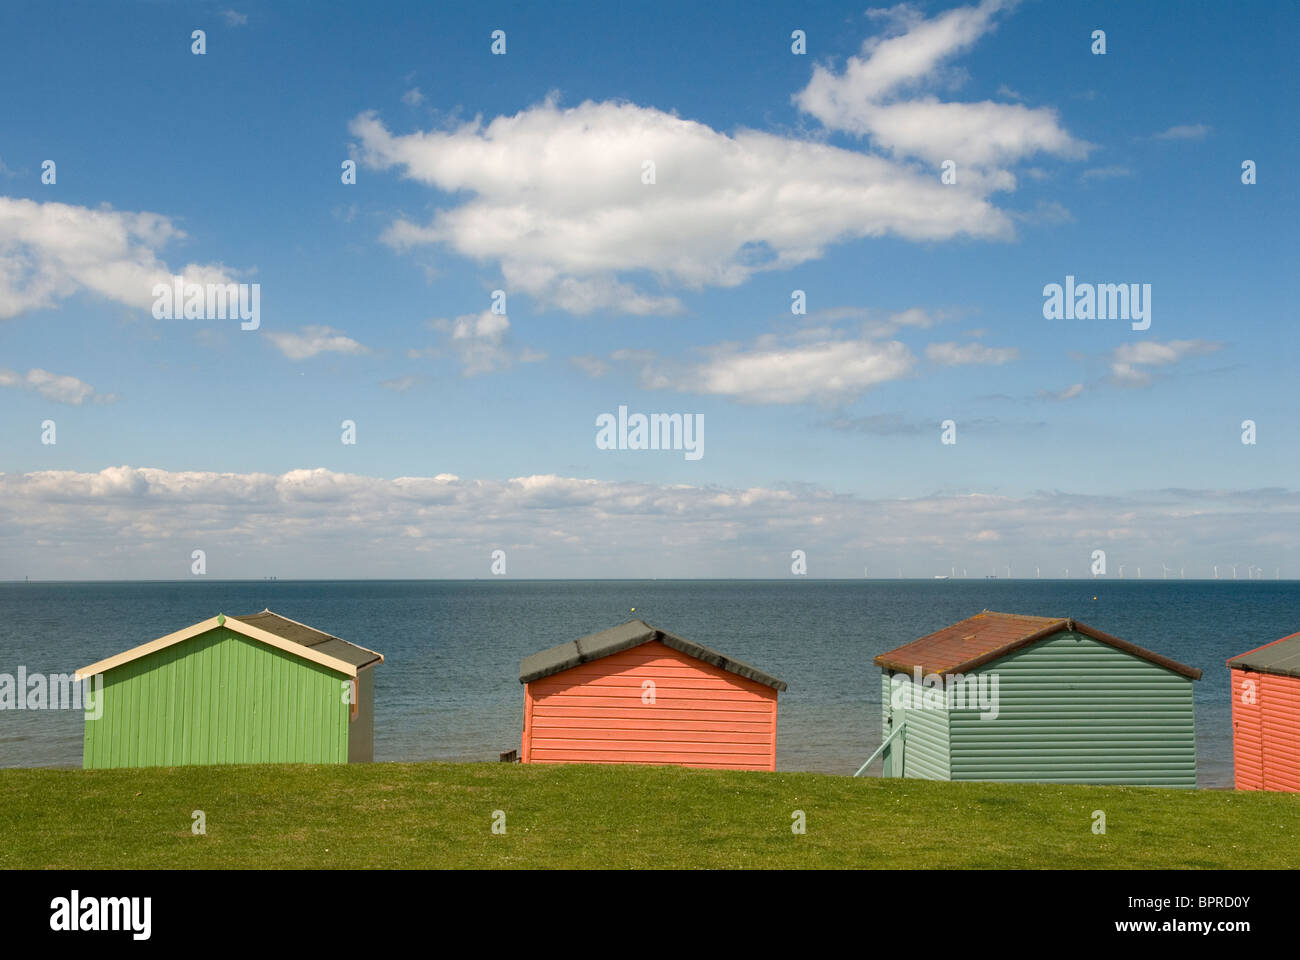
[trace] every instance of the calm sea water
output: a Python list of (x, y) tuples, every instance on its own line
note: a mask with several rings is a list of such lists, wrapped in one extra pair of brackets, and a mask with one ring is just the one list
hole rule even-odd
[[(220, 613), (245, 614), (267, 608), (383, 653), (387, 661), (376, 670), (376, 760), (495, 760), (499, 752), (518, 747), (523, 714), (518, 660), (530, 653), (636, 617), (736, 657), (789, 682), (780, 700), (778, 768), (850, 775), (879, 744), (880, 684), (872, 656), (984, 609), (1072, 617), (1205, 671), (1195, 688), (1201, 786), (1231, 786), (1231, 741), (1226, 658), (1300, 629), (1300, 583), (1253, 581), (1037, 581), (985, 580), (905, 581), (490, 581), (217, 581), (0, 584), (0, 673), (64, 673)], [(83, 720), (72, 711), (0, 711), (0, 766), (80, 766)]]

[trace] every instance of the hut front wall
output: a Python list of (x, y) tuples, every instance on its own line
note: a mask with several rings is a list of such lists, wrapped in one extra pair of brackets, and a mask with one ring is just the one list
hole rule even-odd
[(349, 708), (342, 695), (345, 676), (220, 627), (107, 671), (103, 677), (103, 715), (85, 720), (84, 763), (85, 768), (135, 767), (268, 762), (330, 763), (347, 761)]
[(882, 741), (905, 722), (906, 728), (882, 753), (883, 766), (882, 775), (937, 780), (951, 780), (949, 760), (949, 721), (946, 703), (938, 704), (932, 691), (927, 706), (925, 685), (918, 687), (910, 675), (882, 671)]
[(713, 768), (775, 770), (777, 692), (771, 688), (723, 670), (654, 641), (526, 684), (521, 759), (527, 763), (562, 763), (566, 762), (666, 764)]
[(1234, 768), (1235, 786), (1239, 789), (1300, 792), (1300, 678), (1232, 669), (1231, 677), (1234, 747)]
[(1035, 782), (1071, 782), (1189, 787), (1197, 785), (1192, 680), (1076, 632), (1063, 631), (974, 671), (972, 676), (985, 678), (985, 690), (991, 690), (992, 675), (998, 675), (997, 717), (985, 720), (979, 707), (950, 711), (951, 779)]

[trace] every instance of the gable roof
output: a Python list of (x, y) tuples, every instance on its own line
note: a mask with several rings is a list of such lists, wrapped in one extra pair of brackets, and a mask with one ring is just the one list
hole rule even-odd
[(1250, 670), (1258, 672), (1300, 677), (1300, 633), (1296, 633), (1239, 655), (1226, 661), (1229, 668)]
[(359, 670), (383, 662), (382, 655), (274, 613), (268, 609), (256, 614), (226, 617), (222, 614), (76, 670), (77, 681), (107, 671), (222, 626), (235, 632), (351, 677), (356, 677)]
[(787, 690), (787, 683), (742, 662), (729, 658), (718, 652), (652, 626), (639, 619), (634, 619), (617, 626), (533, 654), (521, 660), (520, 683), (526, 683), (654, 641), (660, 642), (671, 648), (722, 669), (781, 691)]
[(911, 671), (919, 667), (925, 674), (965, 673), (1006, 656), (1015, 651), (1062, 631), (1076, 632), (1194, 680), (1201, 677), (1201, 671), (1117, 638), (1070, 618), (1056, 618), (994, 612), (987, 610), (875, 657), (873, 663), (885, 669)]

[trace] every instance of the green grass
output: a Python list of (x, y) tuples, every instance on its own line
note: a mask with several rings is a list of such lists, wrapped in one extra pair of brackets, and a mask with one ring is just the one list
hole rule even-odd
[[(422, 763), (321, 766), (183, 767), (108, 771), (0, 769), (0, 868), (473, 868), (562, 867), (593, 868), (1290, 868), (1300, 861), (1300, 795), (1142, 788), (905, 781), (790, 773), (745, 773), (658, 767)], [(195, 809), (206, 813), (206, 836), (191, 831)], [(492, 833), (493, 811), (505, 811), (506, 833)], [(806, 834), (791, 832), (795, 810), (806, 813)], [(1106, 834), (1093, 834), (1094, 810), (1105, 811)]]

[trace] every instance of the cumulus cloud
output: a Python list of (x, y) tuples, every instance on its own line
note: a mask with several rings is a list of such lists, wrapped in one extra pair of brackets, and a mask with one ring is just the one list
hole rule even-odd
[(111, 402), (115, 396), (96, 393), (94, 387), (74, 376), (68, 375), (57, 375), (39, 368), (32, 368), (24, 375), (11, 370), (0, 369), (0, 387), (11, 387), (35, 391), (48, 400), (75, 406), (79, 406), (88, 400), (99, 402)]
[(876, 386), (906, 376), (914, 366), (915, 356), (902, 342), (850, 335), (832, 327), (801, 330), (784, 336), (765, 334), (747, 345), (730, 342), (702, 348), (705, 360), (692, 362), (662, 358), (650, 351), (615, 351), (610, 360), (639, 367), (639, 380), (643, 388), (722, 396), (748, 404), (838, 403), (848, 401)]
[(760, 345), (750, 349), (726, 348), (717, 350), (709, 361), (693, 369), (684, 383), (675, 384), (676, 388), (732, 397), (743, 402), (757, 404), (795, 403), (811, 401), (832, 402), (849, 399), (875, 386), (905, 376), (914, 365), (914, 356), (905, 345), (897, 341), (878, 341), (867, 339), (825, 340), (796, 346)]
[[(923, 86), (952, 78), (944, 69), (952, 58), (968, 50), (995, 27), (998, 14), (1016, 5), (1005, 0), (987, 0), (977, 5), (952, 9), (927, 20), (906, 3), (884, 12), (891, 26), (885, 35), (866, 39), (858, 56), (850, 57), (840, 73), (825, 65), (817, 65), (807, 86), (792, 98), (797, 105), (828, 128), (869, 137), (874, 144), (900, 157), (916, 157), (936, 164), (948, 160), (989, 175), (1001, 167), (1038, 153), (1074, 158), (1085, 157), (1092, 146), (1071, 136), (1061, 125), (1055, 109), (1029, 108), (1018, 103), (978, 102), (946, 102), (922, 91)], [(1015, 180), (1004, 174), (988, 180), (990, 189), (1010, 189)]]
[(236, 27), (246, 25), (248, 21), (248, 16), (232, 9), (227, 8), (221, 11), (221, 15), (229, 27)]
[(826, 576), (860, 576), (864, 566), (903, 556), (924, 575), (926, 563), (945, 572), (953, 562), (974, 568), (1006, 563), (1068, 566), (1100, 545), (1113, 557), (1190, 557), (1207, 564), (1217, 554), (1250, 552), (1256, 563), (1278, 566), (1300, 528), (1300, 493), (1283, 490), (1162, 490), (1119, 496), (1085, 496), (1056, 492), (1013, 497), (973, 493), (936, 493), (905, 499), (868, 499), (815, 487), (727, 487), (537, 475), (501, 480), (468, 480), (450, 473), (387, 479), (310, 468), (280, 474), (189, 472), (121, 466), (95, 472), (47, 471), (0, 475), (0, 576), (188, 576), (190, 551), (199, 543), (207, 550), (211, 575), (241, 577), (277, 570), (281, 576), (409, 576), (414, 568), (429, 576), (464, 577), (467, 570), (486, 570), (487, 545), (509, 549), (513, 573), (525, 576), (713, 576), (776, 576), (788, 568), (790, 530), (798, 530)]
[(369, 352), (367, 348), (355, 340), (328, 326), (310, 325), (302, 327), (298, 333), (284, 332), (267, 332), (266, 336), (290, 360), (303, 360), (325, 353), (334, 353), (357, 355)]
[(185, 283), (226, 284), (234, 282), (222, 265), (189, 265), (179, 270), (172, 269), (159, 257), (159, 249), (185, 236), (167, 217), (155, 213), (118, 211), (0, 196), (0, 321), (37, 309), (48, 308), (79, 293), (88, 293), (134, 308), (151, 309), (155, 283), (171, 284), (172, 275), (183, 275)]
[(516, 351), (510, 347), (510, 323), (506, 315), (493, 313), (489, 308), (479, 313), (462, 315), (452, 320), (440, 318), (428, 322), (431, 328), (443, 334), (447, 345), (459, 358), (464, 376), (470, 377), (505, 369), (517, 362), (526, 363), (545, 360), (546, 354), (526, 347)]
[(1125, 386), (1145, 386), (1153, 380), (1150, 368), (1170, 366), (1190, 356), (1203, 355), (1215, 352), (1222, 347), (1221, 343), (1197, 339), (1165, 341), (1145, 340), (1123, 344), (1110, 355), (1110, 375), (1113, 382)]
[[(407, 178), (457, 197), (425, 224), (399, 218), (388, 227), (383, 239), (397, 250), (436, 242), (474, 260), (498, 263), (509, 290), (521, 290), (548, 304), (578, 314), (602, 308), (632, 314), (663, 314), (681, 309), (675, 295), (644, 290), (644, 277), (654, 277), (661, 287), (732, 287), (763, 271), (788, 268), (818, 258), (829, 245), (857, 238), (892, 235), (919, 242), (961, 237), (1006, 238), (1012, 234), (1010, 219), (973, 190), (953, 190), (935, 178), (881, 157), (810, 141), (747, 130), (727, 134), (657, 109), (627, 103), (589, 102), (564, 110), (550, 99), (516, 114), (442, 130), (395, 134), (373, 113), (361, 113), (351, 124), (362, 161), (374, 169), (396, 168)], [(644, 161), (655, 163), (655, 184), (642, 183)]]
[(406, 91), (403, 95), (401, 99), (403, 103), (409, 106), (418, 106), (425, 101), (425, 96), (417, 86)]

